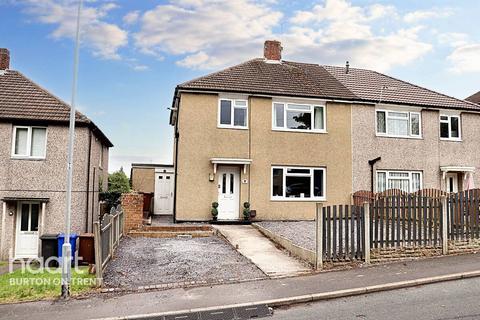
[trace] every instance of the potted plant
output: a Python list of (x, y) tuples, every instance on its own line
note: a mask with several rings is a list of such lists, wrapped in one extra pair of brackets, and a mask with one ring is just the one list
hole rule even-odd
[(219, 205), (218, 202), (212, 202), (212, 206), (211, 211), (213, 221), (217, 221), (218, 211), (218, 209), (217, 209)]
[(244, 207), (243, 212), (244, 220), (246, 221), (250, 220), (250, 214), (251, 212), (250, 207), (250, 203), (248, 202), (244, 202), (243, 205)]

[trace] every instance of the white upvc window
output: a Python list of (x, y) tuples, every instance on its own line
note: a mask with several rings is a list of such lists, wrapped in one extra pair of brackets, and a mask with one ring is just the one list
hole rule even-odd
[(377, 179), (376, 190), (378, 192), (382, 192), (386, 190), (393, 189), (399, 189), (405, 192), (415, 192), (422, 189), (423, 182), (422, 171), (395, 171), (377, 170), (376, 175)]
[(272, 112), (272, 130), (289, 131), (313, 132), (322, 133), (326, 133), (326, 105), (310, 104), (302, 104), (292, 103), (274, 102)]
[(44, 159), (46, 156), (47, 132), (46, 127), (26, 126), (13, 126), (12, 153), (12, 157), (17, 158)]
[(278, 166), (272, 166), (272, 175), (271, 200), (298, 201), (305, 201), (318, 200), (322, 201), (326, 200), (326, 169), (318, 167), (300, 167)]
[(446, 140), (461, 141), (461, 120), (460, 115), (454, 115), (440, 114), (440, 140)]
[(248, 101), (244, 99), (232, 99), (222, 98), (219, 99), (218, 114), (218, 127), (223, 128), (248, 129)]
[(376, 134), (379, 136), (408, 138), (421, 138), (421, 112), (416, 112), (400, 111), (384, 110), (376, 109)]

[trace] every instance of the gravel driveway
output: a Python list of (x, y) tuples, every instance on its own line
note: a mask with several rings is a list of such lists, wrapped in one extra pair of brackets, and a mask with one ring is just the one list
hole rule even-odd
[(104, 275), (104, 284), (109, 287), (115, 287), (134, 288), (140, 286), (187, 281), (203, 281), (228, 280), (232, 279), (241, 280), (260, 278), (266, 278), (265, 274), (222, 239), (214, 236), (202, 238), (126, 238), (122, 239), (113, 259), (108, 265)]
[(257, 224), (281, 236), (290, 240), (295, 244), (303, 248), (315, 251), (315, 221), (266, 221), (264, 222), (258, 222)]

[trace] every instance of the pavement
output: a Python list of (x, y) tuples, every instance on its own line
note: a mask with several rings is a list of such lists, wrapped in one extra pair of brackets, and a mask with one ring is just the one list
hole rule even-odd
[(480, 253), (471, 255), (449, 256), (351, 269), (350, 270), (322, 272), (314, 275), (246, 282), (213, 286), (127, 294), (123, 295), (97, 294), (84, 299), (72, 299), (68, 301), (46, 301), (4, 305), (0, 305), (0, 319), (30, 319), (33, 314), (36, 320), (46, 320), (66, 318), (73, 320), (115, 317), (125, 317), (142, 314), (153, 314), (199, 308), (218, 308), (238, 304), (264, 303), (274, 306), (351, 295), (415, 285), (474, 276), (480, 276)]
[(305, 264), (290, 256), (286, 253), (275, 246), (275, 244), (265, 237), (255, 228), (249, 225), (216, 225), (215, 227), (239, 252), (253, 263), (266, 274), (270, 277), (277, 277), (292, 276), (306, 273), (312, 271)]
[(480, 306), (478, 299), (480, 289), (480, 278), (475, 278), (428, 285), (424, 286), (370, 294), (300, 305), (288, 308), (280, 308), (275, 310), (272, 320), (311, 320), (326, 319), (333, 320), (356, 319), (381, 320), (407, 320), (416, 319), (420, 320), (443, 319), (480, 320)]

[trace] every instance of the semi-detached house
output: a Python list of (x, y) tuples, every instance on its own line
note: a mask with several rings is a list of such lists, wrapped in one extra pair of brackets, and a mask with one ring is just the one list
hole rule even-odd
[(310, 219), (314, 217), (316, 201), (331, 204), (349, 203), (353, 192), (360, 190), (382, 191), (393, 188), (411, 192), (426, 188), (440, 188), (451, 192), (480, 184), (479, 175), (476, 171), (480, 164), (479, 142), (480, 136), (480, 105), (447, 96), (374, 71), (348, 67), (338, 67), (281, 60), (281, 44), (276, 41), (265, 41), (264, 56), (178, 85), (175, 91), (170, 122), (175, 128), (174, 158), (175, 164), (175, 190), (174, 213), (176, 221), (192, 221), (209, 220), (211, 203), (215, 201), (219, 203), (219, 220), (241, 220), (243, 203), (249, 201), (259, 220), (278, 219)]
[[(40, 237), (46, 234), (56, 234), (64, 231), (66, 203), (67, 150), (68, 142), (70, 106), (47, 91), (18, 71), (10, 69), (10, 53), (6, 48), (0, 48), (0, 136), (2, 143), (0, 147), (0, 260), (9, 258), (10, 253), (16, 258), (38, 258), (41, 244)], [(99, 201), (99, 191), (107, 188), (109, 148), (113, 146), (104, 133), (87, 117), (77, 111), (74, 150), (71, 226), (74, 233), (92, 232), (92, 223), (98, 219)]]

